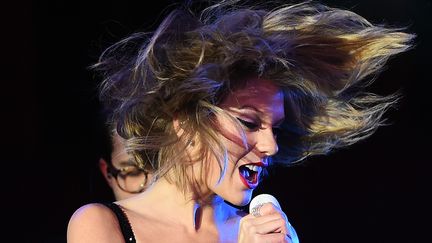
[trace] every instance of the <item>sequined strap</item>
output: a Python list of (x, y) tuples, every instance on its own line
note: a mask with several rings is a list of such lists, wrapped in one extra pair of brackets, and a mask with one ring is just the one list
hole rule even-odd
[(127, 243), (131, 242), (132, 243), (136, 243), (135, 237), (133, 232), (129, 221), (126, 215), (120, 206), (114, 203), (104, 203), (104, 205), (111, 209), (115, 214), (117, 218), (118, 219), (122, 234), (124, 238)]

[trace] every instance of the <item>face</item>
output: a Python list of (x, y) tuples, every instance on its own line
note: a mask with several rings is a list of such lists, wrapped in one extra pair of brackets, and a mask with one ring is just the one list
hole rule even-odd
[[(108, 183), (112, 189), (116, 200), (120, 200), (128, 198), (137, 194), (135, 193), (131, 193), (121, 189), (119, 183), (124, 187), (129, 188), (132, 190), (139, 190), (145, 188), (152, 178), (152, 174), (150, 172), (147, 176), (147, 180), (145, 177), (145, 174), (136, 167), (135, 163), (132, 159), (127, 153), (125, 148), (123, 139), (116, 133), (113, 137), (113, 149), (111, 154), (111, 158), (112, 166), (116, 169), (120, 170), (118, 177), (117, 175), (118, 184), (115, 177), (109, 173), (107, 162), (101, 159), (100, 164), (101, 169)], [(105, 162), (105, 166), (103, 165)]]
[(246, 205), (251, 199), (253, 190), (258, 186), (260, 176), (264, 167), (268, 166), (268, 158), (277, 152), (278, 148), (274, 131), (284, 121), (284, 99), (282, 91), (275, 85), (271, 81), (263, 79), (250, 79), (244, 88), (233, 91), (219, 106), (233, 116), (240, 123), (244, 133), (239, 130), (237, 124), (226, 117), (217, 116), (217, 119), (222, 140), (228, 151), (228, 160), (225, 172), (220, 180), (220, 168), (217, 161), (211, 161), (209, 173), (207, 182), (210, 190), (224, 199), (236, 205)]

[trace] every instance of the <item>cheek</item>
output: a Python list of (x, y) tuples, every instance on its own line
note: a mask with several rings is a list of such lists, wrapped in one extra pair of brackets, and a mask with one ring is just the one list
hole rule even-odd
[[(229, 181), (233, 174), (236, 170), (236, 161), (239, 159), (232, 152), (228, 151), (228, 157), (226, 163), (224, 160), (218, 161), (215, 156), (209, 161), (208, 165), (204, 170), (204, 177), (203, 179), (207, 181), (207, 184), (210, 188), (217, 187), (219, 183), (223, 183), (224, 182)], [(238, 151), (237, 154), (241, 154)]]
[(256, 138), (255, 138), (253, 133), (251, 133), (245, 132), (243, 138), (240, 133), (235, 134), (231, 133), (232, 134), (224, 133), (222, 139), (223, 143), (227, 149), (228, 154), (230, 161), (235, 163), (233, 164), (235, 164), (241, 159), (251, 152), (253, 153), (256, 142), (255, 143)]
[(220, 179), (223, 172), (223, 167), (224, 165), (219, 162), (215, 155), (208, 155), (210, 156), (206, 158), (204, 162), (200, 162), (202, 167), (193, 169), (195, 172), (200, 174), (200, 179), (207, 187), (212, 188), (216, 185)]
[(228, 163), (226, 166), (225, 171), (223, 170), (215, 163), (212, 167), (212, 171), (207, 178), (207, 182), (208, 188), (209, 189), (213, 192), (222, 196), (224, 191), (230, 190), (233, 184), (233, 176), (235, 172), (235, 169), (232, 163)]
[(241, 157), (249, 151), (253, 144), (253, 139), (251, 135), (246, 132), (243, 132), (233, 124), (229, 124), (233, 122), (226, 122), (220, 124), (228, 124), (225, 126), (219, 126), (219, 130), (221, 141), (227, 150), (229, 156), (236, 158)]

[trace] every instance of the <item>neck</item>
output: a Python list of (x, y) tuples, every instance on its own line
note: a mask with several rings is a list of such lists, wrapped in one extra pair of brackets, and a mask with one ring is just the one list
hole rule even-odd
[(203, 199), (197, 196), (194, 192), (190, 191), (183, 192), (173, 184), (169, 183), (166, 179), (160, 177), (148, 190), (142, 194), (149, 200), (150, 200), (161, 209), (171, 222), (178, 224), (183, 224), (188, 229), (192, 231), (197, 231), (203, 226), (215, 226), (225, 222), (233, 216), (235, 210), (236, 209), (225, 203), (223, 199), (214, 194), (209, 195), (208, 198)]

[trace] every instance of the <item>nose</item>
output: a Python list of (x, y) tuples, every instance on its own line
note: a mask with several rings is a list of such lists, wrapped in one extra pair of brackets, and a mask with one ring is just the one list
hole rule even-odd
[(277, 153), (278, 151), (278, 147), (275, 136), (271, 127), (270, 128), (262, 129), (260, 133), (258, 135), (257, 133), (256, 147), (258, 151), (262, 154), (266, 156), (271, 156)]

